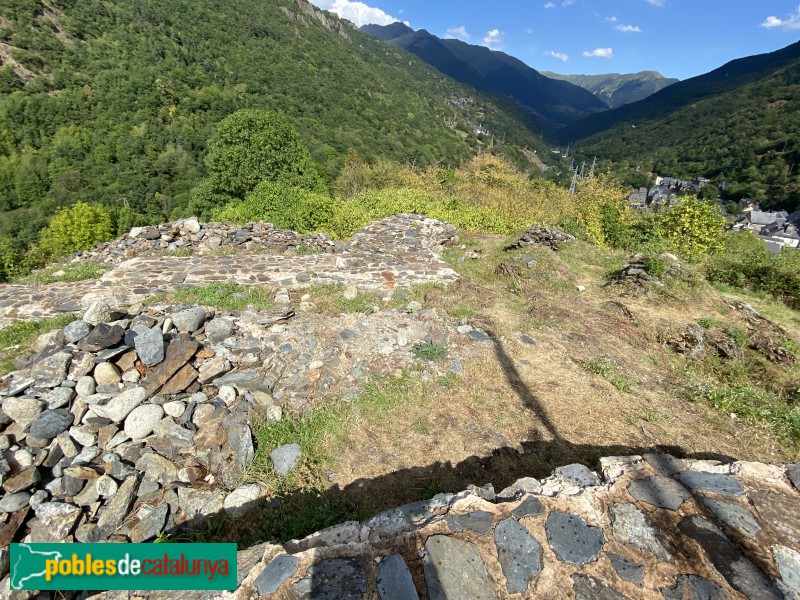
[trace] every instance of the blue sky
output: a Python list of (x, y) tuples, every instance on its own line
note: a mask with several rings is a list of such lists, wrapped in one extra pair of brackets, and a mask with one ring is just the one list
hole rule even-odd
[(800, 0), (379, 0), (311, 0), (313, 4), (336, 13), (360, 25), (371, 22), (387, 24), (396, 20), (406, 21), (414, 30), (423, 28), (440, 37), (451, 37), (501, 50), (524, 61), (533, 68), (571, 74), (626, 73), (655, 69), (666, 76), (684, 79), (708, 72), (735, 58), (777, 50), (800, 40)]

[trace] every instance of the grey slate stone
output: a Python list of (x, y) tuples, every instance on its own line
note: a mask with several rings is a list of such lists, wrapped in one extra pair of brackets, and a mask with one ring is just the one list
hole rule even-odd
[(206, 313), (204, 307), (195, 307), (180, 311), (171, 316), (173, 324), (179, 331), (191, 333), (199, 329), (202, 325), (206, 318)]
[(775, 563), (781, 576), (781, 580), (778, 584), (788, 598), (800, 598), (800, 552), (783, 546), (773, 546), (773, 553)]
[(743, 496), (745, 492), (743, 485), (737, 480), (731, 476), (719, 473), (713, 473), (690, 471), (685, 471), (679, 476), (682, 483), (693, 490), (708, 491), (727, 496)]
[(35, 418), (30, 427), (29, 434), (30, 436), (47, 440), (51, 440), (67, 429), (73, 424), (74, 416), (68, 409), (60, 408), (59, 409), (47, 410), (43, 411)]
[(542, 569), (542, 546), (530, 533), (530, 532), (511, 517), (500, 522), (495, 529), (494, 538), (498, 553), (498, 558), (507, 581), (506, 587), (509, 593), (522, 593), (526, 591), (531, 581), (538, 576)]
[(553, 511), (549, 516), (545, 526), (549, 543), (558, 558), (562, 561), (577, 565), (581, 565), (597, 560), (605, 542), (602, 529), (588, 525), (578, 516), (557, 511)]
[(671, 562), (673, 558), (665, 536), (651, 525), (650, 521), (646, 514), (634, 505), (627, 503), (615, 503), (608, 508), (612, 523), (612, 535), (618, 541), (625, 544), (630, 544), (652, 553), (661, 560)]
[(400, 554), (394, 554), (383, 559), (378, 566), (377, 578), (376, 582), (379, 595), (382, 600), (419, 600), (419, 596), (415, 587), (410, 571), (403, 558)]
[(680, 532), (697, 542), (703, 549), (714, 566), (727, 581), (733, 587), (742, 593), (751, 600), (775, 600), (782, 598), (782, 594), (776, 590), (772, 582), (752, 563), (744, 557), (740, 549), (717, 527), (702, 517), (696, 516), (683, 518), (679, 525)]
[(609, 552), (608, 556), (618, 576), (625, 581), (631, 582), (639, 587), (643, 587), (644, 583), (644, 577), (645, 569), (644, 565), (638, 563), (632, 560), (617, 554)]
[(57, 387), (66, 379), (68, 367), (72, 359), (72, 354), (69, 352), (57, 352), (53, 354), (35, 362), (30, 372), (30, 377), (34, 379), (39, 387), (53, 388)]
[(52, 391), (46, 394), (43, 398), (47, 403), (48, 409), (56, 409), (68, 405), (75, 395), (75, 390), (67, 387), (59, 387), (52, 390)]
[(442, 535), (435, 535), (428, 538), (424, 547), (423, 567), (426, 585), (430, 600), (450, 600), (460, 598), (475, 600), (496, 600), (497, 596), (487, 573), (486, 567), (477, 548), (468, 542)]
[(345, 329), (340, 332), (340, 338), (345, 341), (350, 340), (356, 338), (358, 334), (353, 330), (349, 329)]
[(544, 509), (539, 499), (535, 497), (531, 496), (523, 501), (517, 508), (512, 511), (512, 516), (518, 519), (520, 519), (531, 516), (536, 516), (544, 514)]
[(796, 489), (800, 492), (800, 464), (787, 465), (787, 474), (790, 480)]
[(120, 485), (116, 495), (111, 500), (104, 508), (98, 519), (97, 526), (103, 538), (109, 536), (122, 522), (127, 515), (131, 503), (135, 494), (137, 487), (137, 477), (129, 477)]
[(476, 511), (463, 515), (448, 515), (445, 520), (449, 528), (454, 532), (460, 532), (468, 530), (480, 535), (485, 536), (489, 534), (494, 524), (494, 518), (492, 514), (484, 511)]
[(92, 329), (92, 325), (82, 320), (76, 320), (66, 325), (63, 330), (64, 339), (69, 343), (76, 343), (88, 335)]
[(650, 504), (657, 507), (672, 510), (677, 510), (687, 499), (691, 498), (691, 494), (682, 486), (676, 481), (663, 476), (653, 476), (632, 482), (628, 486), (628, 491), (636, 500)]
[(467, 334), (472, 340), (480, 342), (489, 340), (489, 336), (485, 333), (478, 330), (473, 329)]
[(665, 600), (730, 600), (731, 597), (719, 586), (715, 583), (707, 579), (694, 575), (680, 575), (677, 579), (676, 585), (670, 588), (662, 588), (661, 591)]
[(134, 526), (130, 529), (129, 536), (132, 542), (136, 543), (145, 542), (154, 538), (163, 530), (169, 510), (169, 504), (162, 504), (153, 509)]
[(157, 326), (151, 329), (143, 326), (137, 326), (137, 334), (134, 340), (134, 346), (137, 354), (141, 361), (149, 367), (155, 366), (164, 360), (165, 345), (163, 335), (161, 328)]
[(674, 475), (682, 471), (685, 467), (685, 461), (668, 454), (654, 453), (647, 453), (642, 456), (648, 464), (661, 475), (668, 476)]
[(27, 506), (28, 506), (31, 495), (26, 492), (18, 492), (11, 494), (7, 494), (0, 498), (0, 513), (13, 513)]
[(703, 501), (707, 508), (709, 508), (719, 520), (736, 531), (754, 540), (757, 533), (762, 529), (752, 514), (745, 508), (737, 504), (704, 498)]
[(298, 563), (297, 559), (293, 556), (287, 554), (283, 554), (274, 558), (259, 574), (253, 582), (260, 595), (273, 594), (288, 579), (293, 576), (297, 569)]
[(600, 484), (600, 480), (596, 474), (585, 466), (580, 464), (572, 464), (557, 468), (552, 472), (565, 481), (574, 485), (584, 487), (596, 486)]
[(251, 462), (254, 456), (254, 449), (250, 427), (244, 423), (234, 423), (228, 430), (228, 441), (233, 449), (241, 467), (243, 468)]
[(307, 571), (305, 576), (291, 587), (300, 600), (362, 600), (367, 588), (366, 571), (363, 561), (358, 559), (328, 559), (312, 565)]
[(573, 584), (573, 591), (575, 595), (575, 600), (627, 600), (628, 597), (609, 587), (601, 581), (593, 577), (581, 574), (573, 574), (571, 577)]
[(290, 471), (296, 467), (300, 459), (302, 453), (299, 445), (295, 443), (281, 446), (275, 449), (270, 452), (270, 458), (273, 464), (275, 470), (278, 475), (283, 476), (287, 475)]

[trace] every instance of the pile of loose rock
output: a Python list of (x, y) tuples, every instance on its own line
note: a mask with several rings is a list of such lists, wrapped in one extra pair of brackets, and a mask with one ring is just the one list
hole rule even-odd
[(278, 229), (268, 223), (249, 223), (242, 225), (229, 222), (223, 223), (201, 223), (195, 216), (173, 222), (144, 227), (135, 227), (128, 233), (115, 240), (98, 244), (89, 250), (72, 255), (71, 260), (90, 261), (112, 264), (118, 264), (135, 256), (148, 256), (184, 252), (200, 254), (218, 251), (285, 253), (296, 252), (299, 247), (308, 252), (334, 252), (343, 250), (344, 244), (333, 242), (328, 236), (320, 234), (301, 234), (291, 231)]
[(575, 240), (575, 237), (557, 228), (550, 228), (534, 225), (525, 231), (520, 238), (504, 249), (509, 250), (513, 250), (527, 247), (528, 246), (543, 246), (548, 247), (555, 251), (559, 249), (559, 243), (571, 241)]
[[(404, 309), (373, 309), (372, 314), (317, 314), (311, 294), (304, 296), (297, 315), (284, 288), (275, 294), (276, 307), (267, 311), (216, 312), (209, 308), (156, 305), (118, 311), (99, 301), (93, 304), (81, 319), (36, 340), (36, 354), (19, 361), (16, 370), (1, 380), (0, 485), (0, 536), (6, 547), (0, 550), (0, 567), (7, 566), (7, 542), (24, 536), (27, 541), (145, 541), (223, 510), (236, 518), (262, 501), (265, 492), (256, 484), (241, 485), (243, 473), (254, 457), (253, 419), (279, 420), (288, 413), (297, 416), (323, 401), (350, 401), (372, 376), (394, 374), (418, 361), (411, 348), (423, 340), (447, 343), (451, 362), (422, 364), (421, 375), (431, 377), (461, 370), (461, 362), (481, 351), (480, 344), (488, 337), (468, 326), (456, 328), (445, 318), (412, 302)], [(301, 459), (300, 448), (294, 444), (268, 450), (276, 473), (286, 475)]]

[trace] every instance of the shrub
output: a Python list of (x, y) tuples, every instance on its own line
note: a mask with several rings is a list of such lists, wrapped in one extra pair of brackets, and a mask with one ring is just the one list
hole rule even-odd
[(220, 209), (212, 211), (212, 218), (216, 220), (229, 220), (242, 223), (250, 221), (267, 221), (280, 228), (303, 232), (310, 232), (329, 227), (333, 216), (333, 202), (329, 196), (290, 186), (282, 182), (263, 181), (242, 201), (233, 200)]
[(520, 227), (520, 223), (503, 218), (487, 207), (471, 205), (453, 198), (439, 199), (434, 195), (418, 190), (401, 188), (403, 189), (387, 189), (361, 194), (351, 199), (336, 201), (333, 205), (333, 214), (329, 232), (337, 238), (346, 238), (371, 221), (395, 214), (408, 213), (420, 213), (440, 220), (449, 222), (466, 231), (478, 231), (507, 234)]
[(324, 191), (325, 187), (321, 181), (311, 155), (296, 131), (285, 117), (277, 113), (255, 109), (239, 110), (221, 121), (209, 144), (209, 151), (206, 161), (210, 181), (215, 192), (242, 199), (263, 181), (281, 181), (288, 185), (300, 187), (307, 190)]
[(711, 204), (701, 201), (694, 197), (685, 197), (681, 204), (671, 207), (664, 215), (662, 221), (665, 240), (679, 254), (689, 260), (697, 261), (707, 256), (717, 253), (724, 248), (725, 221), (717, 207)]
[(595, 176), (591, 175), (581, 179), (571, 200), (571, 204), (575, 213), (575, 218), (587, 238), (594, 243), (623, 247), (628, 243), (629, 233), (630, 211), (627, 204), (626, 192), (616, 180), (606, 176)]
[(765, 292), (779, 298), (790, 307), (800, 308), (800, 251), (793, 249), (783, 249), (779, 255), (771, 255), (765, 243), (752, 233), (748, 232), (729, 233), (724, 239), (723, 251), (709, 259), (705, 265), (705, 275), (709, 281), (726, 284), (755, 291)]
[(112, 223), (110, 215), (102, 207), (89, 205), (79, 201), (71, 207), (59, 210), (52, 218), (46, 228), (42, 231), (39, 244), (40, 249), (48, 258), (59, 258), (80, 250), (88, 249), (98, 242), (109, 240), (112, 236)]

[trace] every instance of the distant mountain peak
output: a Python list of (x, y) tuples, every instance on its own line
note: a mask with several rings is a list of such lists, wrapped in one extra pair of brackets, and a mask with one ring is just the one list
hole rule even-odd
[(617, 108), (621, 106), (642, 100), (668, 86), (679, 81), (678, 79), (664, 77), (660, 72), (650, 70), (629, 74), (611, 73), (595, 75), (564, 75), (551, 72), (541, 72), (547, 77), (572, 83), (581, 87), (592, 93), (604, 102), (611, 108)]
[(385, 42), (410, 52), (448, 76), (486, 92), (512, 99), (525, 111), (536, 119), (542, 127), (551, 130), (557, 129), (588, 115), (605, 110), (606, 104), (586, 90), (569, 82), (549, 78), (544, 76), (518, 59), (503, 52), (453, 39), (442, 39), (422, 29), (416, 31), (400, 23), (385, 26), (369, 25), (362, 27), (363, 31)]

